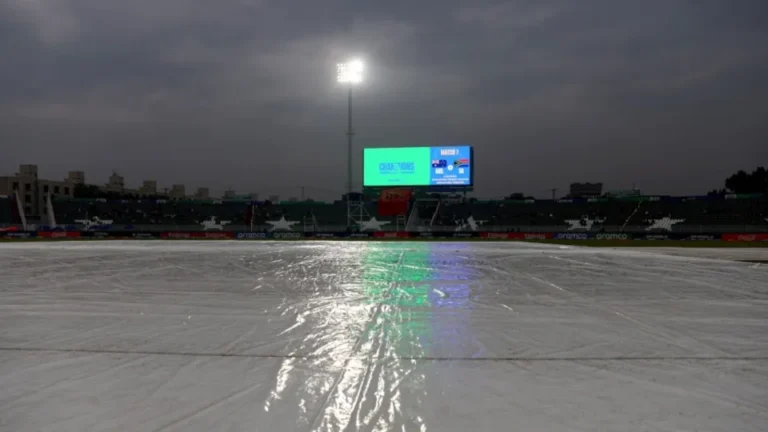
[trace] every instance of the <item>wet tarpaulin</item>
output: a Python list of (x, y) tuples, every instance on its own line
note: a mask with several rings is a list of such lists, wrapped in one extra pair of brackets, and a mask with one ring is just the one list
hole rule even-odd
[(768, 284), (764, 265), (666, 255), (651, 251), (589, 249), (521, 243), (337, 242), (158, 242), (0, 243), (0, 431), (289, 431), (384, 430), (480, 431), (667, 430), (759, 431), (768, 423), (765, 407), (768, 399)]

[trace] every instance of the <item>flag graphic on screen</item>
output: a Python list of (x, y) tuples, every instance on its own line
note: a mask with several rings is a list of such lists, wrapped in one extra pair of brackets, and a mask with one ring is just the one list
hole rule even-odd
[(448, 161), (440, 159), (442, 160), (432, 160), (432, 167), (434, 168), (438, 168), (445, 167), (447, 166), (447, 162)]

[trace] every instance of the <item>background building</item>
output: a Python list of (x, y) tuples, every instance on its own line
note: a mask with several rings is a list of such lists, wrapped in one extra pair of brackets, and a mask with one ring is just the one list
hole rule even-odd
[[(32, 219), (40, 219), (45, 220), (48, 214), (47, 198), (49, 194), (52, 199), (73, 197), (119, 199), (124, 196), (128, 199), (133, 199), (145, 196), (153, 196), (164, 195), (158, 192), (158, 184), (156, 180), (144, 180), (141, 186), (136, 189), (126, 188), (124, 177), (116, 172), (111, 174), (106, 184), (101, 186), (86, 184), (86, 176), (84, 171), (69, 171), (66, 180), (54, 180), (40, 179), (37, 165), (26, 164), (19, 166), (18, 172), (8, 176), (0, 176), (0, 196), (7, 196), (16, 195), (22, 206), (25, 216)], [(174, 199), (182, 199), (187, 198), (184, 184), (174, 184), (170, 189), (165, 189), (164, 194)], [(199, 187), (194, 198), (205, 199), (210, 199), (209, 187)]]
[(68, 177), (65, 181), (39, 180), (37, 165), (26, 164), (19, 166), (19, 171), (12, 176), (6, 176), (0, 177), (0, 195), (16, 195), (22, 203), (25, 215), (32, 217), (44, 217), (48, 212), (45, 203), (46, 197), (49, 193), (52, 197), (73, 197), (75, 184), (71, 180), (84, 180), (84, 173), (77, 171), (70, 172)]
[(209, 199), (210, 197), (210, 193), (209, 188), (205, 187), (199, 187), (196, 192), (194, 196), (194, 198), (199, 199)]
[(109, 177), (108, 182), (105, 187), (105, 191), (107, 192), (120, 193), (124, 193), (124, 177), (119, 175), (114, 171), (113, 174)]
[(70, 184), (75, 185), (80, 185), (85, 184), (85, 173), (82, 171), (69, 171), (67, 180)]
[(182, 184), (173, 184), (169, 192), (169, 198), (174, 199), (184, 199), (186, 196), (185, 190), (185, 186)]
[(145, 196), (152, 196), (157, 195), (157, 181), (153, 180), (144, 180), (142, 185), (139, 189), (139, 194)]
[(572, 183), (570, 186), (570, 192), (569, 197), (574, 198), (601, 197), (602, 193), (603, 185), (600, 181), (599, 183)]

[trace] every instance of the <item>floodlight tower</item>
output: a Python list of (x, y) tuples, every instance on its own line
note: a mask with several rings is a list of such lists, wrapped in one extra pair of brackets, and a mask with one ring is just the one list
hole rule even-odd
[(354, 131), (352, 124), (352, 88), (356, 85), (361, 83), (363, 79), (364, 63), (358, 59), (354, 59), (337, 65), (337, 82), (348, 87), (348, 121), (347, 136), (348, 140), (347, 171), (347, 222), (348, 226), (357, 225), (362, 221), (364, 209), (364, 203), (359, 199), (352, 200), (351, 196), (353, 189), (352, 160), (352, 150)]

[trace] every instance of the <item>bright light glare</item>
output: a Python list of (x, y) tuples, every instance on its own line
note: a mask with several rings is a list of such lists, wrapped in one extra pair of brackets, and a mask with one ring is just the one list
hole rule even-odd
[(337, 65), (337, 82), (342, 83), (357, 84), (362, 82), (363, 77), (364, 63), (360, 60), (352, 60), (346, 63), (341, 63)]

